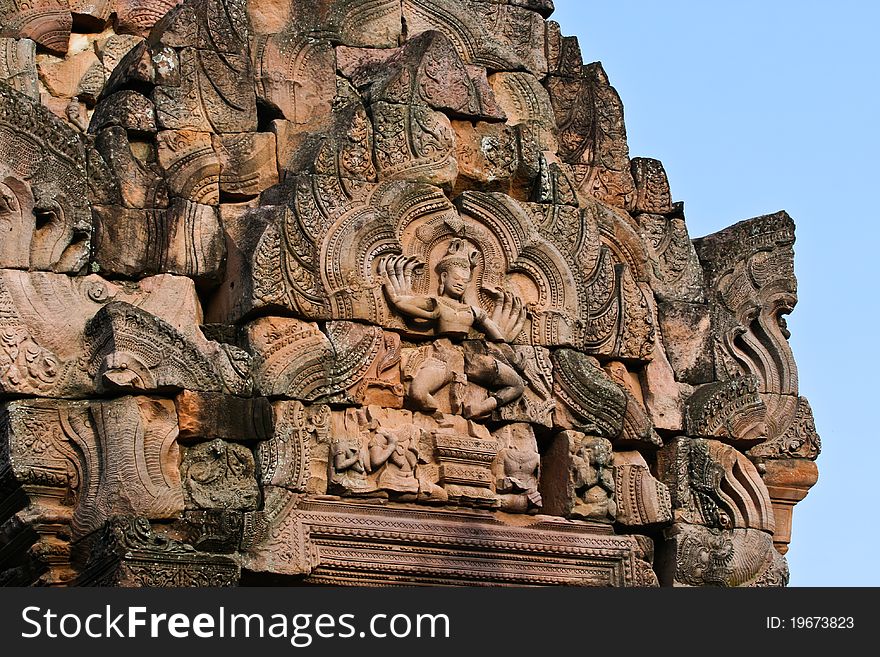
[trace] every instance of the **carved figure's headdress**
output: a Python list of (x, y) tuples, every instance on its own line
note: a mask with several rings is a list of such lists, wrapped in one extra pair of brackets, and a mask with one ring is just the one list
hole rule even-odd
[(459, 238), (455, 238), (450, 243), (447, 249), (447, 253), (440, 259), (435, 268), (438, 274), (448, 270), (451, 266), (458, 266), (470, 269), (472, 270), (477, 264), (479, 253), (467, 240)]

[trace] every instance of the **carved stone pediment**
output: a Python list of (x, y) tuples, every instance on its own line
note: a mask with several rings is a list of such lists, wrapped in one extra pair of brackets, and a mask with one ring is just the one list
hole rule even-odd
[(793, 509), (814, 482), (820, 443), (809, 404), (800, 394), (783, 316), (794, 307), (793, 223), (785, 212), (762, 216), (693, 242), (661, 161), (629, 155), (622, 101), (600, 62), (585, 62), (576, 38), (563, 36), (549, 0), (0, 0), (0, 584), (190, 586), (249, 584), (429, 584), (645, 586), (784, 585)]

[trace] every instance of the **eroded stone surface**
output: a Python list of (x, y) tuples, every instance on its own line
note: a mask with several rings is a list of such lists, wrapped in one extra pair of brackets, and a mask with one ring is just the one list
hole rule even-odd
[(794, 307), (793, 222), (784, 212), (756, 218), (693, 242), (660, 160), (630, 156), (621, 100), (600, 63), (584, 63), (579, 44), (550, 21), (551, 0), (0, 0), (0, 555), (0, 583), (201, 586), (286, 578), (313, 584), (784, 585), (793, 508), (815, 482), (820, 442), (808, 402), (800, 395), (783, 315)]

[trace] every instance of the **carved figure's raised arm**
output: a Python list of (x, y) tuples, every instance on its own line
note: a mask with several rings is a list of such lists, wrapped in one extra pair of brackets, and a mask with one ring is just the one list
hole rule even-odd
[(383, 280), (383, 288), (390, 304), (393, 308), (402, 313), (416, 318), (433, 320), (437, 318), (439, 314), (436, 302), (429, 297), (415, 294), (412, 290), (412, 276), (415, 271), (425, 265), (417, 257), (402, 255), (393, 255), (382, 258), (379, 263), (379, 273)]
[(493, 340), (510, 342), (516, 338), (522, 330), (527, 318), (527, 310), (521, 299), (511, 292), (498, 289), (486, 290), (490, 296), (494, 299), (495, 303), (491, 316), (478, 320), (487, 337)]

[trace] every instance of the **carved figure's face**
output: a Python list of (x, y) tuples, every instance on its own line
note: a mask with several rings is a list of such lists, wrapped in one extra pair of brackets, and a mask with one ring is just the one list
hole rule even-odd
[(457, 299), (461, 298), (466, 290), (472, 278), (471, 268), (454, 265), (449, 267), (440, 274), (441, 286), (447, 296)]

